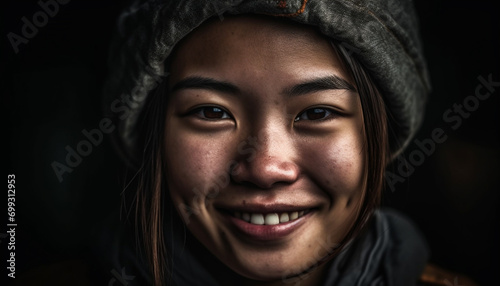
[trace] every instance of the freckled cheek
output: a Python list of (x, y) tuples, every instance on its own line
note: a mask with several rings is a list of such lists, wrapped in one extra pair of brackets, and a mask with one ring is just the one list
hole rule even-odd
[(220, 185), (220, 181), (224, 180), (223, 175), (226, 173), (227, 165), (223, 163), (231, 161), (227, 158), (227, 148), (225, 152), (222, 144), (206, 143), (210, 141), (203, 138), (189, 136), (176, 136), (167, 139), (165, 145), (165, 156), (167, 167), (166, 173), (169, 189), (175, 197), (180, 197), (185, 200), (191, 200), (192, 197), (202, 194), (207, 195), (212, 192)]
[(357, 193), (361, 190), (363, 179), (364, 154), (360, 143), (356, 136), (352, 137), (348, 136), (338, 136), (338, 137), (315, 144), (315, 148), (309, 148), (310, 155), (306, 157), (311, 158), (310, 163), (312, 170), (311, 175), (324, 191), (328, 192), (335, 196), (351, 196)]

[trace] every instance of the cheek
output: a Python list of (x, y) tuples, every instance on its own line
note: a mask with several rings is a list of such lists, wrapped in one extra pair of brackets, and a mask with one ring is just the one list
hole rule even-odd
[(364, 181), (364, 169), (365, 161), (362, 146), (362, 135), (357, 132), (350, 132), (336, 135), (319, 140), (313, 144), (315, 148), (303, 148), (303, 150), (308, 150), (308, 154), (303, 155), (309, 161), (308, 166), (310, 171), (310, 175), (324, 191), (335, 197), (343, 196), (350, 197), (354, 195), (359, 194), (362, 189)]
[(315, 148), (304, 148), (309, 154), (305, 155), (308, 159), (307, 171), (310, 177), (317, 185), (330, 199), (330, 204), (321, 213), (322, 220), (317, 230), (318, 232), (316, 237), (325, 238), (333, 243), (326, 245), (333, 245), (342, 241), (352, 227), (358, 216), (364, 196), (364, 188), (365, 178), (364, 173), (365, 159), (362, 146), (362, 134), (355, 132), (346, 132), (319, 140), (314, 144)]
[(180, 131), (176, 133), (173, 129), (172, 132), (167, 132), (167, 136), (165, 142), (165, 147), (166, 173), (169, 190), (174, 200), (192, 201), (195, 196), (202, 198), (214, 196), (228, 183), (229, 178), (228, 173), (230, 161), (228, 157), (228, 146), (212, 140)]

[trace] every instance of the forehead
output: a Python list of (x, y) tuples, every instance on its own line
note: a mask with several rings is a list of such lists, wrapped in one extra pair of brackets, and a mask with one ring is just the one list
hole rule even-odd
[(188, 73), (219, 70), (220, 72), (227, 71), (229, 75), (236, 71), (263, 70), (271, 69), (276, 73), (285, 72), (284, 76), (294, 76), (286, 73), (308, 72), (325, 70), (335, 70), (337, 75), (349, 79), (330, 41), (318, 32), (314, 27), (293, 22), (287, 19), (264, 16), (255, 16), (244, 15), (240, 16), (225, 17), (222, 21), (217, 18), (207, 21), (182, 40), (175, 49), (170, 69), (174, 70), (176, 75), (181, 77)]
[[(184, 42), (188, 42), (196, 40), (206, 43), (210, 45), (214, 44), (223, 43), (228, 44), (237, 42), (243, 44), (247, 44), (252, 43), (252, 46), (262, 46), (274, 44), (287, 44), (293, 46), (300, 42), (304, 44), (308, 43), (311, 46), (320, 41), (324, 41), (324, 38), (311, 26), (300, 24), (284, 18), (277, 18), (268, 16), (250, 15), (241, 15), (239, 16), (230, 16), (221, 20), (214, 18), (209, 20), (196, 29), (185, 38)], [(252, 40), (262, 40), (258, 44)], [(290, 42), (291, 38), (295, 40)]]

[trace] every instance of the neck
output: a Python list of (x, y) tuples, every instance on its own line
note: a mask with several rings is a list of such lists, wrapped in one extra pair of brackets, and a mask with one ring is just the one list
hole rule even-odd
[(242, 281), (238, 285), (247, 286), (288, 286), (292, 285), (309, 286), (313, 286), (322, 285), (326, 278), (329, 263), (324, 264), (314, 269), (310, 272), (306, 274), (300, 275), (294, 278), (282, 279), (275, 281), (258, 281), (245, 278), (242, 277)]

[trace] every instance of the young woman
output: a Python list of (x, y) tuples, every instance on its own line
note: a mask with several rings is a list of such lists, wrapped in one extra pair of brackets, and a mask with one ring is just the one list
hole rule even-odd
[(135, 228), (109, 228), (104, 245), (114, 245), (108, 251), (114, 269), (123, 269), (129, 276), (128, 285), (414, 285), (421, 275), (428, 256), (427, 248), (420, 234), (409, 221), (391, 211), (377, 209), (383, 188), (385, 166), (405, 147), (419, 125), (429, 84), (412, 6), (408, 1), (191, 1), (139, 1), (119, 18), (119, 35), (114, 42), (106, 106), (118, 127), (115, 143), (122, 156), (135, 168), (132, 205), (136, 215)]

